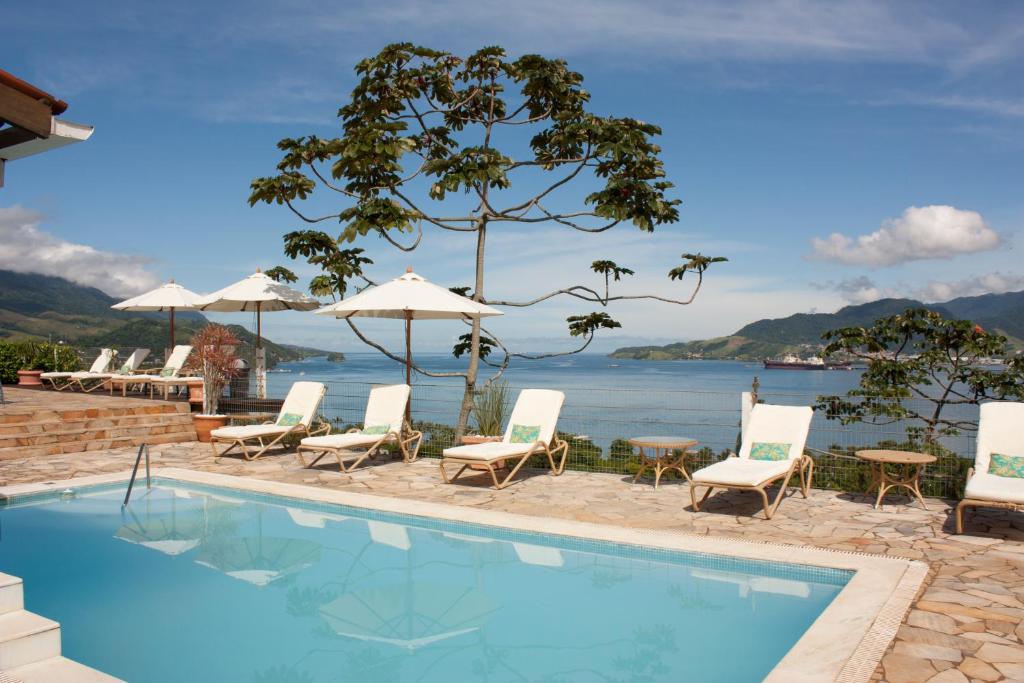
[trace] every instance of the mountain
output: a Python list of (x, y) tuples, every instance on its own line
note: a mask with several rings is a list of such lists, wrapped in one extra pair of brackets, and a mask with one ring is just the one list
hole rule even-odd
[(826, 331), (843, 327), (871, 325), (876, 319), (901, 313), (908, 308), (925, 307), (948, 318), (969, 319), (988, 330), (1006, 335), (1014, 346), (1024, 346), (1020, 340), (1024, 339), (1024, 291), (959, 298), (943, 303), (927, 304), (911, 299), (883, 299), (863, 304), (847, 306), (833, 313), (794, 314), (785, 318), (760, 320), (746, 325), (731, 335), (714, 339), (675, 343), (663, 346), (643, 346), (619, 348), (610, 355), (615, 358), (657, 360), (670, 360), (691, 358), (757, 360), (789, 354), (815, 353), (821, 345), (821, 335)]
[[(59, 277), (0, 270), (0, 339), (61, 339), (80, 346), (146, 347), (155, 351), (164, 349), (169, 337), (169, 322), (165, 313), (120, 312), (109, 308), (118, 300), (95, 288), (79, 285)], [(342, 354), (306, 347), (278, 344), (264, 338), (263, 345), (267, 353), (268, 366), (272, 367), (279, 362), (332, 354), (336, 357)], [(193, 334), (207, 323), (207, 319), (198, 312), (176, 313), (176, 341), (187, 342)], [(242, 343), (251, 346), (255, 341), (255, 335), (239, 325), (228, 325)]]

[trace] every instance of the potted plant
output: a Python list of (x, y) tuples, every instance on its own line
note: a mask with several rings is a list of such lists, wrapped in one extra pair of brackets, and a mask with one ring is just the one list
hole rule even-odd
[(215, 324), (209, 324), (198, 332), (192, 339), (193, 350), (187, 368), (188, 373), (202, 375), (202, 412), (192, 415), (198, 440), (202, 442), (210, 442), (210, 431), (227, 425), (228, 416), (218, 413), (218, 405), (220, 397), (237, 371), (236, 366), (235, 346), (240, 342), (226, 326)]
[[(0, 363), (3, 367), (2, 374), (8, 375), (7, 367), (13, 365), (19, 386), (42, 387), (41, 376), (43, 372), (58, 371), (73, 371), (79, 368), (78, 356), (72, 347), (44, 342), (25, 341), (4, 343), (0, 351)], [(6, 377), (6, 381), (11, 381), (14, 377)]]
[[(462, 445), (468, 445), (501, 440), (508, 404), (508, 382), (496, 382), (489, 385), (474, 398), (473, 415), (476, 423), (477, 433), (462, 436)], [(470, 465), (471, 469), (487, 470), (486, 466)], [(500, 461), (495, 465), (500, 468), (504, 466), (504, 461)]]

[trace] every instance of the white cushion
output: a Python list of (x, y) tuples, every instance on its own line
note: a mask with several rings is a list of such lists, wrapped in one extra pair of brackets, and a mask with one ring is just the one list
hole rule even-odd
[(41, 374), (41, 378), (48, 379), (66, 378), (70, 378), (74, 373), (70, 372), (44, 372)]
[(990, 474), (986, 472), (978, 472), (968, 480), (965, 491), (965, 498), (977, 499), (998, 502), (1024, 504), (1024, 479), (1009, 477), (1003, 477)]
[(364, 418), (364, 427), (387, 425), (392, 431), (397, 433), (401, 431), (410, 393), (410, 387), (406, 384), (375, 386), (370, 391)]
[(230, 426), (216, 429), (211, 431), (211, 435), (217, 438), (226, 439), (250, 439), (267, 436), (276, 436), (291, 430), (291, 427), (272, 425), (252, 425)]
[(301, 445), (305, 447), (332, 449), (338, 449), (353, 448), (361, 446), (372, 446), (386, 435), (369, 435), (358, 433), (346, 433), (322, 436), (308, 437), (301, 440)]
[(326, 391), (326, 387), (322, 382), (300, 381), (293, 383), (284, 401), (278, 417), (288, 414), (296, 414), (301, 416), (300, 423), (308, 426), (312, 421)]
[(758, 486), (766, 482), (784, 475), (793, 464), (792, 460), (765, 461), (731, 457), (692, 473), (691, 478), (695, 483), (708, 484), (718, 484), (738, 486)]
[(738, 456), (742, 459), (748, 459), (753, 443), (790, 443), (788, 458), (792, 460), (802, 456), (814, 411), (809, 406), (785, 406), (766, 404), (757, 404), (753, 408), (743, 434), (743, 442)]
[(486, 461), (498, 460), (504, 457), (509, 457), (526, 454), (535, 444), (526, 443), (484, 442), (486, 443), (461, 446), (444, 449), (443, 456), (448, 457)]
[(1007, 455), (1024, 455), (1024, 403), (1016, 402), (991, 402), (980, 405), (979, 424), (976, 442), (975, 470), (980, 474), (987, 474), (991, 453), (1001, 453)]
[(174, 376), (170, 377), (154, 376), (149, 380), (154, 383), (174, 385), (178, 385), (193, 382), (202, 382), (204, 378), (195, 376)]
[(554, 436), (560, 412), (565, 396), (563, 392), (553, 390), (531, 389), (524, 389), (519, 393), (504, 435), (505, 443), (510, 440), (513, 427), (516, 425), (540, 427), (538, 441), (547, 444), (551, 442)]

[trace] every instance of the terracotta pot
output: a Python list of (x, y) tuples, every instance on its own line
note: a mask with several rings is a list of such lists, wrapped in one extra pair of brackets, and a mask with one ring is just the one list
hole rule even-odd
[(38, 387), (42, 386), (41, 375), (43, 371), (39, 370), (17, 370), (18, 380), (18, 386)]
[(197, 440), (204, 443), (208, 443), (212, 440), (210, 435), (212, 430), (226, 426), (228, 419), (228, 415), (212, 415), (194, 414), (193, 417), (194, 426), (197, 434)]
[[(502, 437), (498, 436), (472, 435), (464, 435), (461, 439), (462, 445), (473, 445), (495, 441), (501, 441)], [(488, 468), (484, 465), (471, 464), (470, 469), (481, 471), (487, 471)], [(494, 463), (495, 467), (500, 469), (505, 467), (505, 461), (501, 460)]]
[(195, 382), (187, 384), (188, 390), (188, 400), (190, 404), (195, 404), (202, 405), (204, 398), (204, 386), (202, 382)]

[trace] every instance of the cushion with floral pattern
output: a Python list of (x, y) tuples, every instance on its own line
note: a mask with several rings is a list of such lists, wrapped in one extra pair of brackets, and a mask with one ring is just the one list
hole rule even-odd
[(510, 443), (534, 443), (539, 439), (540, 431), (540, 426), (521, 425), (512, 424)]
[(383, 435), (390, 432), (390, 425), (385, 424), (383, 425), (367, 425), (359, 432), (364, 435)]
[(753, 460), (773, 461), (788, 460), (791, 443), (754, 442), (751, 447), (749, 458)]
[(996, 453), (991, 453), (988, 473), (997, 476), (1015, 478), (1024, 478), (1024, 456), (1015, 456)]
[(279, 418), (277, 422), (277, 426), (298, 426), (302, 421), (302, 415), (294, 413), (284, 413)]

